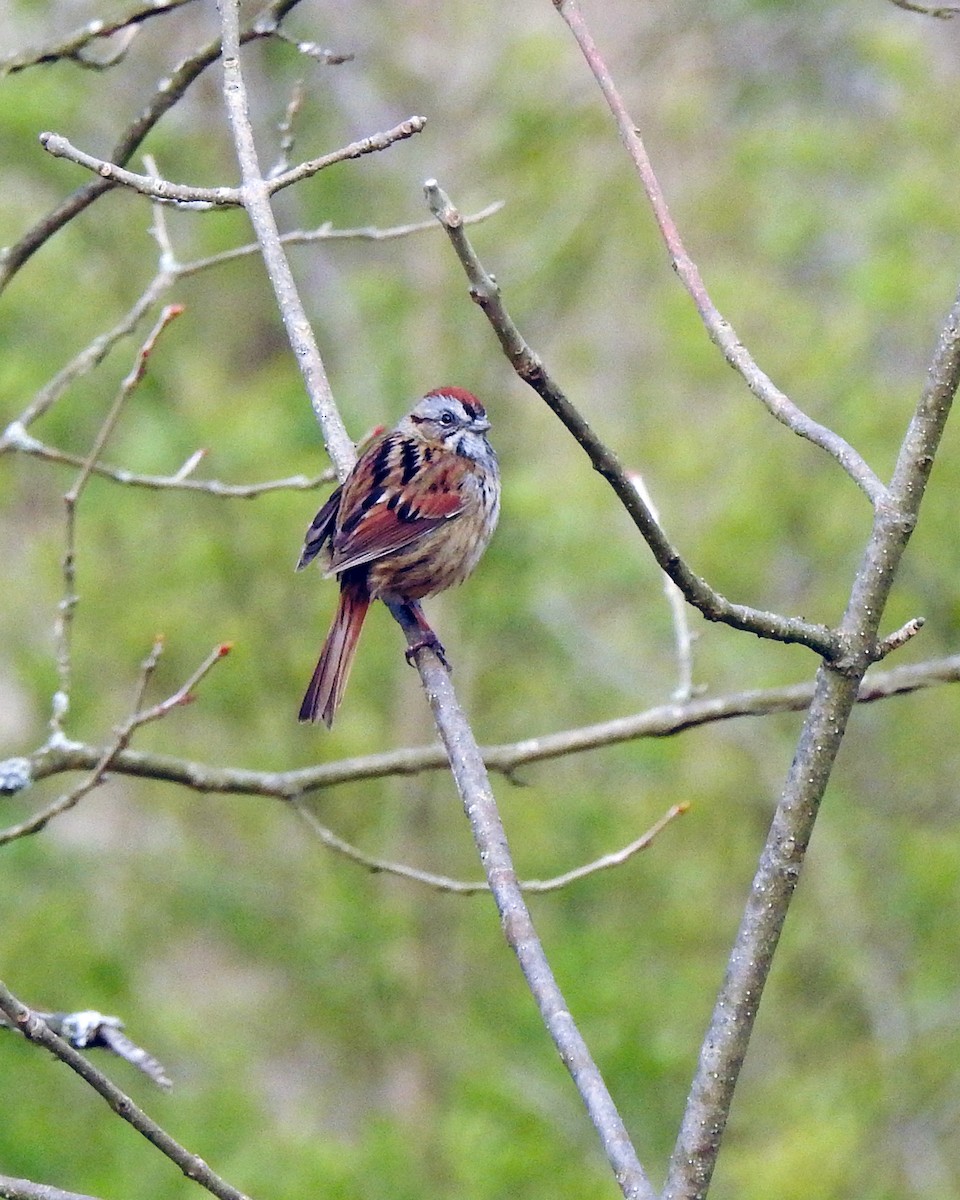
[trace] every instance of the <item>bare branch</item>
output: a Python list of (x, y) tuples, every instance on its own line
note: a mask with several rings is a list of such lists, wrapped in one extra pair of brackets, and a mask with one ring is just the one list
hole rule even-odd
[[(208, 188), (176, 183), (152, 176), (140, 175), (108, 161), (97, 158), (73, 146), (66, 138), (51, 132), (44, 132), (39, 135), (40, 144), (53, 156), (67, 159), (116, 184), (124, 186), (161, 202), (170, 203), (196, 211), (210, 211), (216, 208), (241, 206), (245, 204), (244, 189), (229, 187)], [(266, 194), (270, 195), (312, 176), (331, 165), (383, 150), (422, 131), (426, 123), (425, 117), (413, 116), (392, 129), (376, 133), (328, 154), (305, 162), (265, 181)]]
[[(130, 158), (153, 127), (184, 95), (193, 82), (220, 57), (220, 39), (216, 38), (182, 61), (168, 78), (161, 80), (145, 108), (125, 132), (108, 157), (111, 162), (123, 166)], [(107, 191), (116, 186), (115, 181), (99, 177), (75, 191), (41, 219), (16, 243), (0, 252), (0, 293), (31, 256), (55, 233)], [(301, 0), (270, 0), (254, 18), (245, 25), (239, 37), (242, 43), (273, 36), (283, 18)]]
[[(691, 631), (688, 619), (688, 609), (681, 590), (665, 572), (663, 576), (664, 592), (670, 610), (677, 653), (678, 681), (672, 699), (682, 702), (690, 699), (696, 692), (693, 681), (693, 646), (696, 636)], [(628, 477), (654, 519), (660, 525), (660, 517), (643, 479), (639, 473), (631, 472)]]
[(120, 59), (114, 54), (107, 60), (91, 59), (84, 54), (91, 44), (99, 40), (110, 38), (123, 31), (131, 31), (152, 17), (162, 15), (185, 5), (192, 0), (148, 0), (127, 14), (111, 21), (95, 19), (62, 38), (45, 46), (16, 52), (0, 57), (0, 78), (40, 64), (46, 64), (61, 60), (71, 60), (81, 66), (97, 68), (116, 63)]
[(434, 179), (423, 185), (428, 204), (446, 230), (468, 278), (471, 297), (484, 312), (517, 374), (544, 399), (589, 457), (595, 469), (606, 479), (648, 544), (659, 566), (677, 585), (689, 602), (709, 620), (720, 622), (765, 638), (805, 645), (830, 661), (839, 651), (837, 635), (826, 626), (733, 603), (715, 591), (685, 563), (665, 535), (613, 451), (608, 448), (547, 372), (541, 359), (529, 348), (504, 306), (497, 282), (484, 268), (464, 232), (461, 216)]
[(80, 474), (65, 498), (70, 505), (75, 506), (109, 437), (114, 429), (122, 408), (144, 376), (148, 359), (160, 335), (167, 326), (184, 311), (180, 305), (168, 305), (162, 311), (153, 329), (137, 353), (133, 367), (122, 381), (118, 393), (99, 430), (92, 447), (82, 466)]
[(233, 0), (218, 0), (221, 14), (223, 50), (224, 100), (241, 172), (243, 205), (253, 226), (290, 343), (298, 363), (330, 457), (340, 479), (345, 478), (356, 459), (356, 452), (339, 413), (318, 347), (279, 238), (279, 233), (270, 203), (271, 185), (263, 177), (249, 120), (246, 92), (238, 55), (243, 41)]
[[(438, 224), (433, 219), (390, 227), (335, 228), (329, 222), (316, 229), (292, 231), (279, 235), (282, 246), (302, 245), (335, 240), (366, 240), (378, 242), (401, 238), (424, 232), (436, 230)], [(249, 255), (259, 253), (259, 244), (252, 243), (223, 251), (209, 257), (178, 266), (177, 274), (184, 277), (205, 269)], [(464, 226), (480, 222), (497, 213), (504, 207), (504, 201), (496, 201), (475, 213), (462, 217)]]
[(890, 634), (880, 642), (877, 653), (877, 661), (881, 660), (894, 651), (900, 648), (910, 640), (921, 630), (925, 623), (925, 618), (918, 617), (910, 620), (899, 629)]
[[(814, 694), (814, 685), (806, 683), (775, 689), (760, 689), (666, 705), (598, 724), (481, 748), (486, 767), (513, 777), (522, 766), (646, 738), (665, 738), (718, 721), (807, 710)], [(208, 765), (164, 755), (127, 749), (117, 754), (110, 765), (111, 773), (166, 781), (206, 794), (258, 795), (287, 801), (342, 784), (378, 778), (404, 776), (448, 768), (448, 759), (440, 746), (426, 746), (321, 764), (295, 771), (269, 772)], [(61, 738), (54, 739), (32, 754), (0, 762), (0, 794), (13, 795), (44, 779), (66, 772), (94, 768), (105, 749)], [(872, 670), (861, 683), (857, 702), (865, 704), (944, 684), (960, 682), (960, 655), (882, 671)]]
[(102, 1097), (113, 1111), (126, 1121), (180, 1168), (184, 1175), (206, 1189), (220, 1200), (247, 1200), (243, 1193), (233, 1187), (220, 1177), (200, 1158), (189, 1151), (169, 1135), (107, 1077), (90, 1063), (88, 1059), (50, 1029), (46, 1023), (24, 1005), (0, 981), (0, 1009), (27, 1039), (45, 1048), (74, 1071)]
[(269, 179), (289, 169), (295, 142), (294, 123), (301, 110), (304, 99), (303, 80), (296, 80), (282, 120), (278, 123), (277, 130), (279, 137), (279, 154), (277, 163), (268, 173)]
[[(0, 846), (40, 831), (55, 817), (71, 809), (91, 791), (100, 786), (138, 729), (149, 722), (163, 718), (175, 707), (188, 703), (193, 700), (193, 689), (230, 650), (228, 643), (217, 646), (177, 691), (160, 703), (146, 709), (141, 708), (146, 687), (155, 669), (163, 648), (163, 639), (158, 637), (142, 665), (132, 713), (116, 730), (113, 740), (99, 754), (89, 775), (73, 788), (23, 822), (0, 831)], [(50, 746), (62, 744), (62, 736), (57, 733), (51, 740)], [(0, 778), (6, 774), (0, 768)]]
[(122, 338), (131, 334), (172, 283), (173, 278), (168, 272), (161, 270), (130, 309), (114, 327), (97, 337), (58, 372), (37, 394), (28, 406), (0, 437), (0, 453), (13, 449), (24, 449), (22, 443), (26, 430), (61, 398), (72, 383), (94, 370)]
[(56, 651), (59, 679), (59, 687), (53, 698), (50, 727), (58, 732), (69, 706), (71, 675), (71, 638), (74, 613), (79, 599), (76, 590), (76, 516), (78, 501), (99, 456), (115, 426), (123, 406), (143, 377), (148, 357), (163, 329), (183, 311), (179, 306), (166, 306), (162, 312), (152, 331), (139, 350), (132, 368), (124, 379), (74, 483), (64, 496), (65, 516), (65, 548), (62, 564), (64, 592), (59, 604), (55, 632)]
[[(423, 870), (404, 864), (370, 855), (341, 838), (319, 820), (314, 812), (297, 798), (292, 798), (291, 805), (304, 822), (326, 847), (374, 873), (384, 873), (422, 884), (439, 891), (463, 895), (472, 895), (489, 892), (489, 881), (465, 881)], [(688, 804), (674, 805), (641, 836), (620, 849), (554, 877), (543, 880), (521, 880), (518, 885), (524, 893), (544, 893), (558, 890), (600, 871), (623, 865), (639, 852), (648, 848), (660, 832), (670, 823), (688, 810)]]
[(758, 1008), (824, 793), (865, 671), (878, 654), (877, 632), (902, 556), (914, 528), (925, 489), (960, 379), (960, 294), (943, 325), (924, 388), (900, 450), (886, 501), (875, 510), (873, 526), (840, 628), (846, 654), (838, 665), (823, 664), (818, 673), (816, 689), (759, 863), (722, 986), (703, 1044), (662, 1200), (687, 1200), (707, 1194), (743, 1060), (750, 1040)]
[(859, 453), (837, 434), (808, 416), (776, 386), (754, 361), (732, 326), (713, 304), (697, 266), (687, 253), (639, 133), (627, 110), (580, 10), (577, 0), (552, 0), (555, 7), (572, 32), (613, 114), (619, 134), (639, 175), (670, 257), (672, 266), (692, 299), (710, 338), (722, 352), (726, 360), (742, 377), (751, 391), (777, 420), (833, 457), (876, 506), (885, 496), (885, 487)]
[(423, 631), (406, 606), (390, 604), (389, 608), (402, 627), (424, 685), (500, 918), (505, 939), (514, 952), (545, 1025), (583, 1101), (623, 1195), (631, 1200), (655, 1200), (654, 1190), (638, 1158), (619, 1113), (555, 979), (524, 899), (485, 766), (471, 729), (453, 691), (449, 672), (433, 649), (423, 645)]
[(71, 1192), (49, 1185), (37, 1183), (29, 1180), (21, 1179), (0, 1175), (0, 1200), (98, 1200), (88, 1195)]
[(285, 33), (281, 28), (275, 32), (278, 39), (286, 42), (296, 48), (298, 52), (325, 65), (334, 66), (341, 65), (354, 60), (355, 54), (338, 52), (322, 47), (317, 43), (310, 41), (298, 40)]
[[(90, 473), (109, 479), (118, 484), (155, 490), (180, 490), (206, 493), (213, 496), (248, 499), (279, 490), (310, 491), (334, 479), (331, 467), (312, 477), (300, 475), (250, 484), (229, 484), (216, 479), (195, 479), (190, 476), (206, 455), (206, 450), (197, 450), (175, 474), (167, 476), (142, 474), (100, 462), (92, 463)], [(46, 462), (72, 466), (83, 466), (86, 460), (84, 456), (76, 455), (46, 444), (24, 432), (20, 424), (8, 426), (4, 448), (18, 451)]]
[(930, 6), (914, 3), (909, 0), (891, 0), (891, 3), (904, 10), (940, 19), (949, 19), (960, 13), (960, 6), (952, 5), (940, 6)]

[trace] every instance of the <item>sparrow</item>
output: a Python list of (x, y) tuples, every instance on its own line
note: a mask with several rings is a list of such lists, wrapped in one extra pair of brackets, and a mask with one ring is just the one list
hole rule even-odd
[(367, 611), (373, 599), (407, 607), (424, 633), (424, 640), (408, 649), (408, 659), (423, 645), (431, 645), (443, 659), (443, 649), (420, 609), (419, 601), (463, 582), (476, 567), (497, 525), (500, 506), (500, 481), (497, 457), (486, 436), (490, 426), (483, 404), (471, 393), (459, 387), (443, 387), (427, 393), (393, 430), (379, 437), (366, 448), (344, 482), (328, 498), (308, 528), (297, 566), (298, 571), (319, 555), (326, 575), (339, 578), (340, 590), (337, 609), (298, 715), (301, 722), (322, 720), (329, 729), (340, 704)]

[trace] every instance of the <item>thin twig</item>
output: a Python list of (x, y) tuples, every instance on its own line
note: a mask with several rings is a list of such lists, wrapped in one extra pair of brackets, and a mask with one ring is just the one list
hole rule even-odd
[(836, 433), (812, 419), (781, 391), (759, 367), (740, 340), (732, 325), (718, 310), (709, 295), (698, 268), (687, 252), (673, 218), (639, 132), (628, 112), (604, 60), (584, 19), (577, 0), (552, 0), (555, 7), (572, 32), (613, 114), (620, 137), (640, 177), (675, 271), (692, 299), (709, 337), (722, 352), (726, 360), (742, 377), (751, 391), (775, 418), (798, 435), (818, 446), (835, 459), (875, 506), (884, 499), (886, 488), (857, 451)]
[(840, 649), (836, 634), (826, 626), (734, 603), (723, 597), (692, 571), (667, 538), (612, 450), (605, 444), (548, 373), (542, 361), (526, 343), (503, 304), (499, 286), (480, 261), (464, 231), (461, 215), (435, 180), (428, 180), (423, 186), (429, 207), (446, 230), (468, 279), (471, 297), (486, 315), (516, 373), (541, 396), (587, 454), (595, 469), (606, 479), (646, 541), (661, 569), (676, 583), (690, 603), (707, 618), (772, 640), (805, 645), (830, 661)]
[(278, 175), (289, 169), (295, 142), (294, 124), (301, 110), (305, 96), (302, 79), (295, 82), (292, 93), (285, 110), (284, 116), (277, 126), (277, 132), (279, 136), (279, 153), (277, 162), (268, 174), (268, 178)]
[(0, 453), (13, 449), (22, 449), (26, 430), (57, 403), (73, 383), (91, 372), (101, 363), (120, 340), (133, 332), (173, 283), (173, 275), (161, 269), (128, 311), (114, 326), (94, 339), (71, 359), (37, 394), (15, 421), (0, 436)]
[(277, 38), (296, 48), (298, 52), (317, 61), (329, 66), (335, 66), (354, 61), (355, 54), (348, 52), (337, 52), (321, 46), (317, 42), (295, 39), (280, 28), (276, 32)]
[(218, 0), (221, 16), (225, 105), (241, 171), (243, 205), (252, 224), (287, 333), (323, 436), (327, 451), (341, 480), (345, 478), (356, 459), (356, 451), (340, 416), (317, 344), (279, 238), (279, 233), (270, 203), (271, 185), (263, 177), (248, 116), (247, 98), (239, 60), (242, 37), (234, 4), (229, 0)]
[(203, 1160), (176, 1141), (84, 1056), (51, 1030), (46, 1023), (24, 1005), (0, 981), (0, 1009), (28, 1040), (42, 1046), (73, 1070), (103, 1098), (114, 1112), (126, 1121), (180, 1168), (184, 1175), (222, 1200), (247, 1200), (243, 1193), (230, 1185), (212, 1170)]
[(941, 5), (931, 6), (914, 3), (909, 0), (890, 0), (894, 5), (907, 11), (940, 19), (949, 19), (960, 13), (960, 6), (954, 5)]
[(168, 305), (162, 311), (152, 330), (138, 351), (132, 368), (121, 382), (118, 392), (96, 436), (75, 483), (64, 497), (67, 503), (75, 507), (101, 453), (115, 426), (124, 405), (144, 377), (147, 361), (164, 329), (184, 311), (180, 305)]
[(55, 638), (59, 685), (52, 699), (50, 725), (54, 732), (59, 731), (69, 707), (72, 666), (72, 635), (73, 621), (79, 598), (76, 586), (76, 518), (78, 503), (100, 454), (115, 426), (123, 406), (143, 377), (148, 357), (161, 333), (182, 311), (181, 307), (172, 305), (164, 308), (153, 329), (138, 351), (132, 368), (124, 379), (84, 461), (75, 482), (63, 497), (65, 513), (65, 547), (62, 563), (64, 589), (55, 625)]
[[(693, 682), (693, 645), (697, 636), (691, 632), (688, 616), (688, 608), (681, 590), (668, 574), (663, 573), (664, 592), (671, 616), (677, 653), (678, 679), (672, 698), (680, 703), (689, 699), (697, 692)], [(631, 471), (629, 478), (655, 521), (660, 525), (660, 516), (641, 474)]]
[[(320, 821), (312, 810), (298, 798), (291, 798), (290, 805), (325, 847), (375, 873), (390, 874), (440, 891), (463, 895), (473, 895), (490, 892), (489, 881), (460, 880), (368, 854), (340, 837)], [(689, 809), (687, 803), (673, 806), (643, 834), (620, 849), (548, 879), (521, 880), (518, 885), (524, 893), (545, 893), (558, 890), (598, 872), (623, 865), (639, 852), (647, 849), (666, 826)]]
[[(98, 67), (104, 64), (99, 60), (92, 60), (84, 56), (84, 52), (94, 42), (111, 37), (125, 30), (133, 29), (155, 16), (159, 16), (183, 6), (192, 0), (148, 0), (123, 16), (109, 21), (98, 18), (87, 23), (76, 30), (44, 46), (16, 52), (0, 57), (0, 78), (39, 65), (65, 60), (73, 61), (82, 66)], [(108, 59), (111, 66), (117, 60), (115, 56)]]
[[(280, 235), (280, 241), (283, 246), (309, 245), (313, 243), (340, 240), (366, 240), (378, 242), (401, 238), (424, 232), (436, 230), (437, 224), (433, 219), (389, 227), (379, 227), (335, 228), (328, 222), (316, 229), (291, 231)], [(251, 243), (224, 251), (211, 256), (180, 265), (177, 270), (178, 276), (185, 277), (202, 270), (249, 255), (259, 253), (259, 244)], [(483, 221), (500, 211), (504, 206), (504, 201), (496, 201), (475, 213), (464, 216), (462, 220), (465, 226)]]
[(899, 649), (920, 632), (925, 623), (925, 618), (917, 617), (910, 620), (897, 630), (883, 638), (879, 644), (876, 659), (881, 660), (894, 651)]
[[(229, 484), (217, 479), (197, 479), (190, 476), (206, 455), (206, 450), (198, 450), (174, 474), (165, 476), (137, 473), (125, 468), (111, 466), (98, 461), (90, 467), (91, 473), (122, 485), (155, 490), (177, 490), (198, 492), (220, 497), (249, 499), (279, 490), (310, 491), (334, 479), (334, 472), (329, 468), (312, 477), (301, 475), (249, 484)], [(87, 458), (46, 444), (12, 425), (8, 427), (6, 447), (50, 463), (72, 466), (83, 466)]]
[(98, 1200), (98, 1198), (83, 1194), (67, 1191), (50, 1185), (37, 1183), (33, 1181), (0, 1175), (0, 1200)]
[[(40, 144), (53, 156), (67, 159), (93, 172), (101, 178), (126, 187), (161, 202), (171, 203), (197, 211), (209, 211), (217, 208), (245, 206), (244, 189), (231, 187), (196, 187), (136, 173), (114, 163), (88, 154), (72, 145), (66, 138), (51, 132), (44, 132), (39, 135)], [(426, 123), (425, 117), (413, 116), (391, 129), (376, 133), (328, 154), (302, 163), (265, 181), (266, 194), (270, 195), (313, 176), (331, 165), (383, 150), (422, 131)]]
[[(179, 688), (164, 700), (146, 709), (142, 708), (143, 696), (163, 649), (163, 639), (158, 636), (143, 663), (130, 716), (116, 728), (112, 741), (99, 754), (89, 774), (72, 789), (55, 800), (24, 821), (0, 831), (0, 846), (40, 831), (53, 819), (76, 806), (81, 799), (104, 782), (109, 772), (114, 770), (117, 761), (128, 746), (135, 732), (147, 723), (164, 718), (174, 707), (190, 703), (193, 698), (193, 689), (230, 650), (230, 645), (225, 643), (217, 646)], [(52, 745), (60, 744), (65, 740), (59, 734), (52, 739)]]

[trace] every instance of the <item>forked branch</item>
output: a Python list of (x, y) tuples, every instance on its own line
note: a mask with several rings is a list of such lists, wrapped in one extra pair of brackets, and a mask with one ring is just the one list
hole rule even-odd
[(960, 294), (945, 320), (924, 388), (900, 450), (887, 500), (879, 506), (840, 628), (846, 651), (842, 672), (825, 663), (820, 667), (814, 696), (758, 866), (721, 989), (703, 1044), (662, 1200), (695, 1200), (706, 1195), (717, 1159), (735, 1089), (783, 925), (803, 866), (819, 808), (855, 702), (857, 687), (876, 651), (877, 633), (902, 556), (916, 522), (927, 481), (960, 380)]
[[(51, 132), (39, 134), (40, 143), (52, 156), (66, 159), (86, 168), (101, 178), (131, 189), (158, 201), (175, 204), (196, 210), (243, 206), (245, 202), (244, 189), (232, 187), (200, 187), (172, 182), (161, 178), (137, 174), (109, 161), (97, 158), (73, 146), (66, 138)], [(269, 196), (308, 178), (333, 165), (383, 150), (422, 131), (426, 123), (425, 118), (414, 115), (387, 131), (379, 132), (325, 155), (304, 162), (267, 180), (265, 184)]]
[(690, 569), (666, 536), (628, 472), (549, 374), (540, 357), (529, 347), (505, 307), (498, 284), (478, 258), (466, 234), (460, 214), (435, 180), (428, 180), (423, 187), (431, 210), (446, 230), (469, 281), (470, 296), (484, 312), (517, 374), (542, 397), (589, 457), (594, 468), (606, 479), (647, 543), (661, 569), (679, 587), (686, 599), (708, 619), (776, 641), (806, 645), (827, 660), (835, 658), (841, 649), (836, 633), (826, 626), (730, 602)]

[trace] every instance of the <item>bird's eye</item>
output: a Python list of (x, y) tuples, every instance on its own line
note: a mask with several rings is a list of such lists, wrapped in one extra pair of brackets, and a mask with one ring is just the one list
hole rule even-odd
[(448, 409), (440, 413), (439, 421), (442, 426), (446, 428), (452, 427), (456, 421), (456, 417), (452, 410)]

